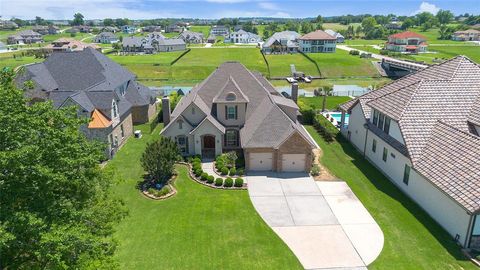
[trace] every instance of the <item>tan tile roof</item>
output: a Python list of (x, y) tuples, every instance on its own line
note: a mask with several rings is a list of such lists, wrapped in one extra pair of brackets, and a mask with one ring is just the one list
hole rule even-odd
[(327, 33), (322, 30), (316, 30), (316, 31), (306, 34), (299, 38), (301, 40), (336, 40), (336, 38)]

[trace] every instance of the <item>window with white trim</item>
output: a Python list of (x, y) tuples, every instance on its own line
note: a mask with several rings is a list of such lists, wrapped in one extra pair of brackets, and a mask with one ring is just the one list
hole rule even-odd
[(117, 104), (115, 100), (113, 100), (112, 103), (112, 114), (115, 119), (118, 115), (118, 108)]
[(183, 135), (180, 135), (176, 137), (176, 142), (178, 147), (181, 154), (188, 154), (188, 137), (187, 137)]
[(237, 147), (238, 145), (238, 131), (236, 130), (227, 130), (225, 134), (225, 146), (228, 147)]
[(236, 107), (234, 106), (227, 106), (227, 119), (236, 119), (237, 117)]
[(406, 163), (404, 169), (403, 183), (407, 185), (408, 185), (409, 181), (410, 172), (411, 168)]

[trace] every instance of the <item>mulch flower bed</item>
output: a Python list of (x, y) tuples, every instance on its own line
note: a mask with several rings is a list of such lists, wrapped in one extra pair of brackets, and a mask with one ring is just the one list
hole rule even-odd
[(216, 189), (233, 190), (246, 190), (247, 188), (247, 183), (243, 183), (243, 185), (242, 187), (238, 187), (232, 186), (233, 187), (216, 186), (213, 182), (212, 184), (208, 183), (205, 181), (203, 181), (196, 177), (192, 170), (192, 166), (190, 163), (184, 162), (177, 162), (180, 164), (187, 165), (189, 168), (189, 175), (191, 179), (198, 183), (208, 187)]
[(170, 180), (169, 180), (167, 185), (170, 189), (171, 190), (169, 193), (162, 196), (157, 196), (148, 192), (147, 183), (143, 183), (141, 187), (142, 194), (146, 197), (150, 199), (157, 200), (164, 200), (169, 198), (177, 194), (177, 190), (175, 189), (173, 185), (169, 184), (171, 183), (176, 179), (177, 175), (175, 173)]

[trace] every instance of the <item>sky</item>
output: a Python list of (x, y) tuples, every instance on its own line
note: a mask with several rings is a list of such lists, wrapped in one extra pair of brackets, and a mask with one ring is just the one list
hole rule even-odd
[(380, 14), (413, 15), (419, 12), (427, 11), (435, 14), (440, 9), (449, 9), (455, 14), (480, 14), (480, 0), (430, 0), (426, 1), (406, 0), (304, 0), (297, 1), (293, 0), (193, 0), (0, 0), (0, 16), (4, 19), (9, 19), (13, 17), (24, 19), (32, 19), (39, 16), (45, 19), (56, 19), (61, 20), (72, 19), (74, 13), (79, 12), (87, 19), (119, 18), (140, 19), (169, 18), (192, 18), (215, 19), (226, 17), (270, 17), (293, 18), (316, 17), (317, 15), (330, 16), (353, 14)]

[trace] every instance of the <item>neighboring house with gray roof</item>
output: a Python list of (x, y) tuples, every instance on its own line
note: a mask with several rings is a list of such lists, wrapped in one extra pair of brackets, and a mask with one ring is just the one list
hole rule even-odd
[(43, 42), (43, 38), (41, 34), (38, 33), (31, 30), (24, 30), (12, 35), (8, 36), (7, 43), (8, 44), (26, 44), (39, 43)]
[(298, 52), (299, 45), (298, 44), (298, 39), (301, 35), (296, 32), (292, 31), (283, 31), (274, 33), (271, 37), (262, 44), (262, 52), (266, 54), (279, 54), (294, 53)]
[(111, 157), (133, 132), (133, 124), (145, 123), (156, 116), (156, 97), (150, 89), (138, 83), (134, 74), (130, 72), (101, 53), (88, 47), (81, 51), (71, 52), (56, 52), (49, 56), (44, 62), (25, 66), (25, 72), (20, 74), (17, 78), (17, 84), (22, 85), (25, 81), (30, 80), (34, 82), (34, 88), (24, 94), (34, 102), (51, 100), (56, 108), (74, 105), (78, 108), (78, 115), (90, 119), (89, 123), (83, 126), (82, 130), (88, 138), (102, 141), (108, 144), (106, 151), (107, 156)]
[(60, 29), (56, 26), (52, 25), (45, 26), (39, 25), (35, 25), (37, 26), (33, 26), (32, 29), (33, 31), (38, 33), (42, 35), (44, 35), (51, 34), (49, 35), (57, 34)]
[(225, 62), (220, 66), (206, 79), (181, 99), (170, 116), (170, 112), (164, 108), (166, 122), (161, 134), (175, 140), (179, 146), (183, 155), (201, 155), (208, 159), (227, 151), (235, 151), (245, 157), (246, 171), (299, 171), (306, 172), (310, 171), (312, 159), (312, 150), (316, 147), (315, 143), (297, 119), (299, 110), (295, 102), (282, 96), (260, 73), (250, 71), (238, 62)]
[(203, 33), (188, 31), (188, 30), (183, 32), (177, 37), (181, 39), (186, 43), (189, 44), (197, 44), (204, 43), (205, 41), (205, 39)]
[(230, 42), (233, 43), (249, 44), (262, 42), (262, 40), (259, 35), (249, 32), (248, 32), (241, 29), (240, 30), (230, 33), (228, 37)]
[(157, 32), (153, 32), (146, 37), (124, 37), (122, 43), (122, 51), (125, 53), (145, 53), (149, 54), (158, 52), (162, 52), (179, 51), (186, 50), (186, 46), (185, 42), (181, 39), (177, 38), (165, 38), (161, 33)]
[(431, 66), (397, 80), (375, 91), (370, 92), (341, 105), (342, 112), (350, 114), (348, 126), (343, 124), (340, 131), (368, 160), (378, 168), (401, 190), (411, 198), (435, 220), (464, 248), (480, 248), (480, 76), (480, 66), (464, 56), (459, 56), (440, 64)]
[(102, 32), (95, 36), (94, 41), (95, 43), (110, 44), (119, 42), (119, 38), (112, 32)]
[(343, 35), (333, 30), (329, 29), (328, 29), (324, 31), (326, 32), (326, 33), (336, 38), (337, 39), (337, 43), (343, 43), (345, 39)]

